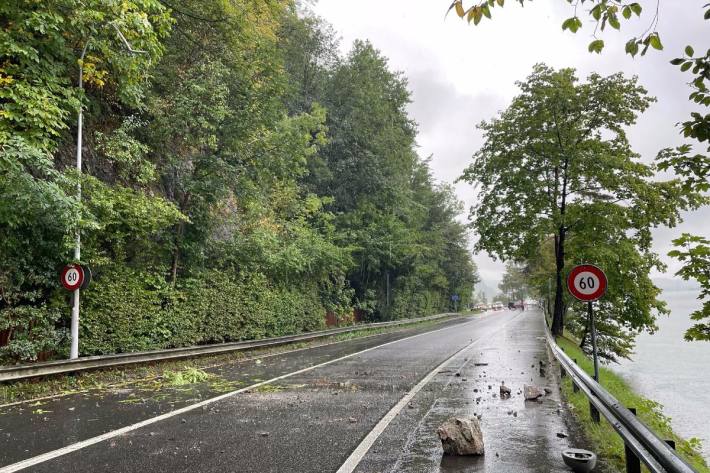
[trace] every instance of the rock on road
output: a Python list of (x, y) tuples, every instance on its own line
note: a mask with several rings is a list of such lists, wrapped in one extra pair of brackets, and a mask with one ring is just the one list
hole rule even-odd
[[(565, 408), (561, 408), (555, 370), (540, 371), (540, 363), (548, 364), (541, 314), (537, 311), (501, 311), (395, 334), (381, 335), (267, 357), (257, 361), (235, 362), (219, 371), (231, 373), (233, 379), (249, 372), (251, 383), (281, 377), (273, 382), (223, 395), (219, 400), (183, 399), (177, 404), (138, 407), (123, 405), (120, 400), (104, 400), (100, 412), (86, 396), (63, 398), (47, 407), (63, 414), (45, 417), (31, 428), (22, 428), (22, 409), (0, 414), (0, 471), (75, 472), (320, 472), (338, 471), (373, 472), (395, 471), (438, 472), (567, 472), (559, 452), (568, 446), (585, 447), (575, 434)], [(435, 429), (448, 417), (479, 416), (487, 453), (482, 457), (444, 457)], [(522, 393), (525, 383), (551, 388), (551, 392), (537, 401), (525, 401)], [(502, 382), (511, 389), (511, 396), (502, 400), (498, 391)], [(170, 414), (176, 408), (184, 408), (178, 415)]]

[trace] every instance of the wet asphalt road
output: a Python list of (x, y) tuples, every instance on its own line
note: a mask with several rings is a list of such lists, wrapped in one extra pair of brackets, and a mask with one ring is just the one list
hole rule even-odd
[[(538, 362), (548, 363), (540, 313), (531, 311), (521, 313), (505, 311), (468, 319), (459, 319), (431, 328), (367, 338), (214, 368), (223, 383), (193, 386), (188, 389), (151, 389), (137, 385), (106, 393), (91, 393), (61, 398), (38, 407), (16, 406), (0, 412), (0, 465), (7, 465), (216, 396), (220, 391), (237, 389), (325, 362), (332, 362), (153, 423), (22, 470), (44, 472), (319, 472), (336, 471), (381, 418), (429, 372), (459, 350), (473, 342), (472, 346), (452, 359), (393, 420), (360, 461), (356, 472), (412, 471), (431, 472), (495, 471), (500, 472), (534, 471), (539, 472), (567, 471), (561, 461), (560, 450), (576, 437), (558, 438), (557, 433), (571, 434), (565, 409), (560, 409), (556, 381), (548, 368), (542, 377)], [(446, 417), (481, 414), (487, 454), (481, 458), (444, 458), (434, 430)], [(519, 392), (525, 383), (552, 387), (552, 393), (540, 402), (524, 402)], [(502, 380), (514, 390), (511, 399), (498, 398), (498, 386)]]

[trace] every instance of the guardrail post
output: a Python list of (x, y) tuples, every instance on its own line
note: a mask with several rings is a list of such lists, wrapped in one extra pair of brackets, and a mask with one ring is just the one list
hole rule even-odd
[[(625, 452), (626, 472), (629, 473), (641, 473), (641, 467), (639, 458), (635, 454), (628, 446), (625, 442), (624, 448)], [(627, 408), (632, 414), (636, 415), (636, 408)]]
[[(573, 392), (579, 392), (579, 387), (573, 380), (572, 382)], [(575, 359), (573, 359), (574, 363), (577, 364), (577, 360)]]
[(600, 413), (592, 403), (590, 400), (589, 405), (590, 417), (595, 423), (599, 423), (600, 421)]

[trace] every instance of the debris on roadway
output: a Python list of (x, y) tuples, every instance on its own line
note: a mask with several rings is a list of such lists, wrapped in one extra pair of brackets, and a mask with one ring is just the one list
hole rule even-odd
[(441, 442), (444, 454), (453, 455), (484, 455), (484, 449), (483, 436), (478, 418), (464, 418), (452, 417), (447, 420), (436, 430)]

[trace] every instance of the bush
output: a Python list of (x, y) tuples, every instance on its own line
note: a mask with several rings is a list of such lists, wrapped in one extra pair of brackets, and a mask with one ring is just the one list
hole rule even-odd
[(61, 317), (61, 313), (59, 309), (43, 305), (37, 306), (21, 305), (23, 306), (10, 307), (0, 310), (0, 333), (4, 332), (7, 339), (7, 345), (0, 347), (0, 363), (10, 363), (32, 361), (37, 361), (39, 357), (50, 355), (57, 351), (66, 339), (66, 330), (56, 328), (57, 324)]
[(291, 334), (323, 328), (325, 323), (325, 310), (319, 299), (317, 286), (292, 289), (273, 287), (262, 274), (234, 275), (217, 271), (207, 271), (182, 281), (174, 288), (165, 283), (162, 276), (124, 268), (116, 268), (101, 272), (90, 289), (84, 292), (82, 315), (80, 351), (84, 355), (105, 354), (254, 339)]
[(82, 293), (82, 304), (80, 330), (80, 351), (82, 355), (92, 355), (130, 352), (162, 348), (168, 345), (173, 336), (171, 322), (167, 320), (164, 302), (170, 295), (171, 290), (162, 277), (151, 273), (117, 267), (97, 271), (92, 285)]

